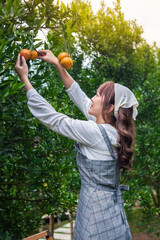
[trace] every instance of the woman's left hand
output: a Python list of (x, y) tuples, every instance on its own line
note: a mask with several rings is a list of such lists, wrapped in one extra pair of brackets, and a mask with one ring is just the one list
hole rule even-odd
[(28, 78), (28, 66), (27, 66), (25, 58), (19, 54), (16, 62), (15, 69), (15, 70), (17, 73), (22, 82), (25, 83), (24, 88), (26, 92), (33, 88), (33, 87)]
[(22, 82), (25, 82), (28, 78), (28, 66), (27, 66), (25, 58), (19, 54), (18, 53), (17, 62), (16, 60), (15, 70), (17, 73)]

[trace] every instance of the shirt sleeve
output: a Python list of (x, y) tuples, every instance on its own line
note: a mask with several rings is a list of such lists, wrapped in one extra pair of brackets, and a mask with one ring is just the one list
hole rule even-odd
[(96, 122), (96, 117), (92, 115), (91, 116), (88, 112), (91, 104), (91, 99), (89, 98), (88, 97), (83, 91), (80, 87), (78, 83), (75, 81), (74, 81), (69, 89), (68, 89), (65, 91), (69, 94), (68, 95), (72, 101), (81, 111), (86, 117), (88, 120), (92, 120), (92, 121)]
[[(93, 127), (93, 125), (97, 125), (92, 121), (86, 121), (76, 120), (56, 111), (35, 89), (30, 89), (27, 93), (28, 103), (27, 103), (30, 110), (33, 115), (40, 120), (41, 123), (53, 131), (78, 142), (89, 146), (93, 146), (99, 142), (101, 138), (99, 134), (95, 134), (97, 130), (98, 131), (96, 126)], [(95, 137), (92, 137), (93, 133)]]

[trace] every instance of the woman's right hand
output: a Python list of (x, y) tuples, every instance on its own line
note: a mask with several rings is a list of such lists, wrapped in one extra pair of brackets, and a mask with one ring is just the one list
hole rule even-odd
[(43, 54), (43, 53), (46, 55), (42, 56), (38, 56), (38, 59), (41, 59), (56, 66), (58, 63), (59, 65), (59, 61), (55, 56), (50, 50), (39, 50), (39, 52)]

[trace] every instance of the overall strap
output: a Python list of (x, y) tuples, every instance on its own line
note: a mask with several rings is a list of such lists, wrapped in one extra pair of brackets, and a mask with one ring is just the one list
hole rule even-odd
[(117, 159), (116, 158), (112, 145), (110, 140), (108, 136), (106, 131), (105, 131), (104, 127), (101, 126), (103, 125), (98, 124), (97, 125), (99, 128), (105, 141), (106, 145), (107, 145), (110, 152), (113, 158), (113, 159)]
[[(116, 158), (111, 142), (108, 136), (106, 131), (105, 131), (104, 127), (101, 126), (103, 125), (97, 124), (101, 132), (106, 144), (107, 145), (110, 152), (113, 158), (116, 160)], [(117, 194), (118, 190), (123, 191), (129, 191), (129, 186), (127, 185), (118, 185), (116, 189), (114, 191), (114, 197), (116, 202), (117, 200)]]

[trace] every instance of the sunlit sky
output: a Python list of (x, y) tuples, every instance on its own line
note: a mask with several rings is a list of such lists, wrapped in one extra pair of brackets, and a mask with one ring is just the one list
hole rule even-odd
[[(142, 36), (146, 39), (148, 43), (152, 45), (155, 41), (160, 48), (160, 0), (121, 0), (122, 12), (124, 12), (125, 18), (127, 20), (132, 20), (136, 19), (138, 25), (143, 27), (144, 32)], [(96, 12), (100, 7), (101, 0), (90, 0), (94, 12), (96, 13)], [(113, 0), (104, 0), (107, 6), (112, 7), (113, 5)], [(65, 4), (71, 2), (71, 0), (62, 0)]]

